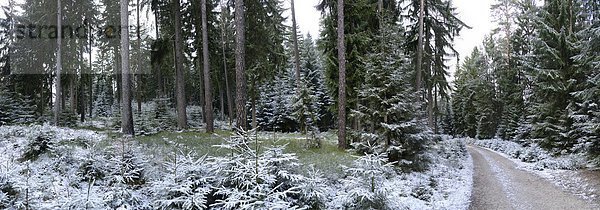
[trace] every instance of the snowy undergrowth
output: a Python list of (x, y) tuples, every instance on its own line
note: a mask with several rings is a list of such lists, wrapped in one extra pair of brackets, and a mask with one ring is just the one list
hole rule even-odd
[(449, 138), (445, 135), (441, 141), (435, 144), (426, 154), (432, 161), (426, 171), (420, 172), (403, 173), (398, 170), (388, 163), (384, 155), (370, 154), (358, 158), (351, 167), (346, 168), (347, 177), (341, 181), (334, 193), (334, 199), (330, 201), (329, 207), (336, 209), (468, 209), (471, 194), (473, 166), (470, 156), (467, 152), (465, 144), (462, 140)]
[(534, 144), (525, 147), (515, 142), (496, 139), (484, 140), (476, 140), (470, 139), (469, 141), (475, 145), (495, 151), (499, 154), (513, 161), (520, 168), (531, 172), (550, 181), (556, 185), (584, 199), (592, 202), (597, 201), (600, 197), (600, 191), (594, 187), (592, 183), (599, 182), (596, 180), (589, 180), (584, 176), (580, 176), (577, 170), (588, 166), (588, 162), (584, 154), (572, 154), (555, 157)]
[(569, 154), (556, 157), (551, 155), (536, 144), (530, 144), (527, 146), (523, 146), (515, 142), (496, 139), (491, 139), (489, 140), (476, 140), (472, 142), (478, 146), (491, 149), (505, 154), (515, 159), (519, 159), (520, 161), (534, 164), (529, 164), (531, 169), (538, 170), (552, 169), (553, 170), (574, 170), (586, 167), (587, 163), (586, 157), (582, 154)]
[(426, 154), (432, 161), (428, 170), (423, 172), (403, 173), (387, 161), (385, 156), (369, 155), (358, 157), (350, 167), (344, 167), (345, 176), (340, 179), (328, 179), (327, 175), (309, 166), (303, 166), (294, 154), (285, 152), (282, 146), (272, 145), (263, 147), (258, 138), (243, 132), (226, 139), (219, 147), (225, 150), (226, 155), (215, 157), (174, 151), (160, 152), (163, 148), (145, 148), (131, 139), (114, 139), (108, 142), (106, 136), (90, 131), (61, 128), (45, 125), (28, 126), (4, 126), (0, 128), (0, 208), (35, 209), (281, 209), (366, 209), (466, 209), (470, 195), (472, 166), (463, 141), (446, 138), (432, 146)]

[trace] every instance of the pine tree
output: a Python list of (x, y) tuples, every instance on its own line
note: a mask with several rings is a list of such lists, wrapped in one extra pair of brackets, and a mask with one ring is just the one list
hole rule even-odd
[(299, 94), (294, 95), (293, 102), (292, 106), (294, 111), (293, 114), (295, 118), (298, 123), (299, 129), (303, 135), (310, 131), (314, 131), (316, 124), (318, 120), (318, 112), (316, 104), (317, 99), (314, 94), (314, 90), (305, 83), (310, 82), (305, 79), (300, 83), (303, 83), (302, 87), (298, 93)]
[(329, 90), (326, 84), (325, 71), (323, 64), (321, 60), (322, 54), (317, 48), (309, 33), (301, 42), (301, 69), (303, 70), (303, 74), (308, 83), (306, 85), (312, 88), (314, 97), (316, 98), (316, 107), (318, 114), (317, 113), (318, 120), (317, 125), (320, 130), (328, 130), (334, 124), (333, 119), (333, 114), (330, 110), (330, 106), (334, 105), (330, 95), (332, 91)]
[(573, 113), (574, 123), (573, 130), (579, 133), (578, 143), (594, 158), (600, 157), (600, 128), (597, 126), (600, 121), (600, 89), (600, 52), (596, 49), (600, 49), (600, 16), (594, 13), (600, 10), (600, 3), (593, 1), (586, 1), (583, 5), (581, 12), (579, 16), (583, 30), (577, 34), (578, 40), (575, 47), (580, 51), (574, 58), (576, 63), (576, 67), (585, 74), (587, 78), (584, 83), (584, 89), (574, 94), (576, 101), (580, 104), (579, 109)]
[(0, 85), (0, 125), (28, 124), (35, 122), (36, 118), (35, 113), (35, 107), (31, 100), (30, 100), (18, 93), (12, 92), (4, 85)]
[(496, 4), (492, 5), (493, 16), (500, 27), (493, 30), (493, 37), (490, 38), (490, 42), (485, 49), (490, 61), (490, 67), (493, 72), (498, 86), (496, 91), (498, 96), (499, 103), (498, 107), (501, 118), (499, 122), (497, 134), (501, 138), (510, 140), (514, 138), (517, 134), (519, 120), (523, 111), (523, 90), (521, 73), (518, 64), (518, 60), (519, 50), (522, 46), (517, 45), (515, 40), (522, 38), (515, 35), (518, 19), (519, 2), (514, 0), (498, 0)]
[(287, 28), (283, 23), (284, 19), (283, 14), (283, 2), (278, 0), (266, 0), (264, 1), (250, 1), (246, 3), (246, 11), (245, 15), (246, 21), (245, 29), (246, 37), (246, 62), (248, 85), (248, 94), (252, 115), (252, 123), (253, 129), (256, 125), (256, 101), (259, 96), (258, 87), (266, 82), (272, 80), (276, 73), (282, 70), (287, 60), (284, 47), (284, 39)]
[(534, 40), (535, 46), (533, 54), (535, 63), (532, 67), (531, 75), (534, 79), (533, 96), (533, 110), (532, 114), (533, 136), (542, 139), (539, 146), (556, 151), (570, 148), (574, 145), (576, 136), (569, 134), (573, 121), (569, 112), (576, 110), (578, 105), (574, 102), (572, 94), (580, 89), (584, 78), (580, 71), (575, 68), (573, 57), (577, 52), (573, 45), (576, 40), (575, 35), (579, 30), (575, 23), (576, 18), (574, 10), (578, 7), (570, 0), (556, 0), (547, 2), (540, 11), (537, 23), (538, 39)]
[(452, 96), (452, 103), (455, 134), (483, 139), (495, 137), (496, 132), (497, 118), (495, 106), (496, 102), (494, 84), (492, 81), (492, 76), (488, 68), (486, 58), (476, 47), (472, 52), (470, 56), (466, 58), (462, 65), (458, 70), (456, 74), (455, 91)]
[[(417, 69), (422, 70), (422, 79), (424, 87), (423, 98), (425, 98), (428, 123), (431, 128), (437, 131), (437, 121), (439, 113), (438, 99), (447, 99), (449, 87), (447, 79), (448, 73), (448, 67), (445, 63), (447, 56), (458, 54), (452, 44), (454, 39), (464, 27), (468, 27), (466, 24), (456, 17), (456, 9), (452, 6), (451, 1), (443, 0), (425, 0), (422, 5), (420, 0), (405, 0), (404, 3), (408, 4), (407, 8), (411, 8), (405, 16), (408, 29), (406, 43), (408, 52), (412, 54), (418, 54), (414, 58), (418, 60), (412, 63), (415, 65), (422, 64)], [(420, 12), (423, 5), (424, 16), (423, 29), (420, 26)], [(422, 47), (423, 53), (418, 53)], [(421, 30), (423, 34), (418, 38)], [(422, 43), (418, 43), (420, 39)]]

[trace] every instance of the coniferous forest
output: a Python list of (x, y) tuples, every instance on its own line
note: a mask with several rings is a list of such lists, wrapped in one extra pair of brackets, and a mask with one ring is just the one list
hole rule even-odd
[[(13, 209), (520, 209), (600, 208), (600, 2), (593, 0), (490, 0), (493, 28), (468, 55), (460, 55), (454, 41), (474, 27), (461, 18), (453, 0), (318, 0), (313, 3), (302, 0), (3, 0), (0, 7), (0, 208)], [(297, 23), (308, 15), (295, 9), (308, 3), (319, 16), (319, 33), (303, 32)], [(536, 177), (535, 185), (518, 182), (528, 176)]]

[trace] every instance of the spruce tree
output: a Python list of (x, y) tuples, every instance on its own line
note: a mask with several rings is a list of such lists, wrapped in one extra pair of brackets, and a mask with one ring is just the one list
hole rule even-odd
[(533, 41), (535, 47), (533, 52), (534, 60), (530, 74), (534, 81), (533, 94), (533, 116), (531, 120), (533, 127), (533, 137), (542, 139), (539, 146), (556, 151), (571, 148), (576, 141), (576, 136), (569, 133), (572, 128), (573, 120), (569, 114), (579, 106), (573, 101), (573, 93), (579, 91), (584, 80), (583, 74), (575, 68), (573, 57), (578, 53), (573, 44), (576, 40), (576, 34), (579, 30), (576, 24), (576, 12), (571, 12), (577, 8), (574, 1), (568, 0), (554, 0), (546, 2), (540, 11), (537, 23), (537, 39)]

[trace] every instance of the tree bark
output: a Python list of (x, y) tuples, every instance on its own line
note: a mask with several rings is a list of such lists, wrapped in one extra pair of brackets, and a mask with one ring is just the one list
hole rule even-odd
[(208, 45), (207, 20), (206, 0), (201, 0), (202, 26), (203, 50), (203, 61), (204, 81), (205, 103), (206, 101), (205, 108), (206, 130), (207, 133), (214, 133), (213, 110), (213, 106), (212, 102), (213, 102), (210, 71), (210, 65), (209, 56)]
[(76, 84), (75, 83), (77, 74), (75, 73), (77, 72), (72, 72), (72, 74), (66, 74), (68, 75), (69, 89), (69, 101), (70, 105), (69, 106), (69, 111), (70, 109), (71, 113), (76, 114), (77, 110), (76, 109), (77, 100), (76, 102), (76, 87), (75, 89)]
[[(92, 117), (93, 109), (93, 103), (94, 99), (93, 94), (93, 80), (94, 76), (93, 72), (92, 51), (92, 37), (93, 33), (89, 32), (88, 37), (88, 44), (89, 50), (88, 54), (89, 62), (89, 68), (88, 83), (89, 81), (88, 88), (88, 92), (89, 96), (88, 101), (87, 100), (88, 104), (89, 110), (88, 108), (90, 118)], [(88, 31), (91, 31), (92, 27), (90, 23), (88, 26)]]
[(337, 22), (338, 26), (337, 30), (338, 40), (338, 53), (339, 73), (338, 110), (338, 124), (339, 128), (338, 133), (338, 147), (341, 149), (347, 149), (346, 134), (346, 87), (345, 56), (345, 45), (344, 22), (344, 0), (337, 0)]
[(179, 129), (187, 129), (188, 127), (187, 122), (186, 107), (185, 84), (185, 80), (183, 66), (183, 61), (184, 57), (182, 53), (183, 52), (182, 45), (180, 11), (180, 0), (174, 0), (173, 3), (174, 10), (175, 48), (176, 70), (176, 88), (177, 110), (177, 123)]
[[(86, 98), (85, 95), (85, 74), (86, 76), (85, 69), (83, 65), (84, 64), (79, 64), (80, 69), (79, 88), (78, 99), (79, 97), (78, 104), (78, 108), (80, 116), (80, 121), (83, 122), (85, 121)], [(83, 61), (84, 53), (84, 45), (81, 45), (80, 52), (78, 55), (80, 60)]]
[(121, 124), (123, 134), (128, 135), (134, 135), (134, 131), (132, 114), (131, 101), (131, 85), (129, 61), (129, 22), (128, 18), (129, 14), (128, 7), (128, 0), (120, 0), (121, 18), (121, 62), (122, 66), (121, 68), (122, 90), (121, 98), (122, 103)]
[(244, 0), (235, 0), (235, 15), (236, 37), (236, 54), (235, 58), (236, 62), (236, 108), (237, 110), (236, 123), (239, 128), (245, 129), (247, 128), (246, 121), (246, 111), (245, 107), (246, 101), (246, 86), (245, 63), (245, 33)]
[(232, 122), (232, 119), (234, 115), (233, 106), (233, 100), (230, 87), (229, 79), (229, 75), (227, 65), (226, 46), (227, 48), (226, 35), (226, 26), (225, 21), (228, 19), (224, 16), (228, 13), (225, 13), (226, 6), (225, 5), (227, 4), (223, 4), (221, 7), (222, 28), (221, 33), (222, 33), (221, 37), (222, 41), (222, 49), (223, 59), (224, 73), (227, 98), (228, 113), (229, 119), (229, 125), (231, 126)]
[(291, 0), (292, 23), (292, 34), (294, 50), (294, 61), (295, 75), (297, 90), (298, 95), (300, 92), (301, 86), (300, 65), (300, 59), (298, 45), (297, 28), (295, 12), (294, 0)]
[[(416, 91), (419, 93), (421, 89), (422, 73), (423, 48), (423, 44), (424, 22), (424, 0), (420, 0), (419, 24), (419, 25), (417, 53), (416, 76)], [(421, 98), (421, 96), (418, 97)]]
[(136, 100), (137, 104), (138, 116), (141, 115), (142, 95), (142, 84), (141, 55), (141, 33), (140, 28), (141, 30), (140, 17), (140, 12), (141, 8), (140, 4), (140, 0), (137, 0), (136, 5), (136, 23), (137, 21), (136, 28), (136, 39), (137, 37), (136, 44), (137, 53), (136, 57), (137, 63), (136, 67), (137, 73), (136, 78), (137, 76), (137, 81)]
[[(58, 30), (57, 31), (57, 41), (56, 64), (56, 73), (55, 92), (54, 117), (54, 123), (57, 127), (59, 124), (62, 105), (61, 103), (62, 97), (61, 81), (62, 61), (62, 30)], [(61, 0), (57, 0), (57, 28), (62, 29), (62, 11)]]

